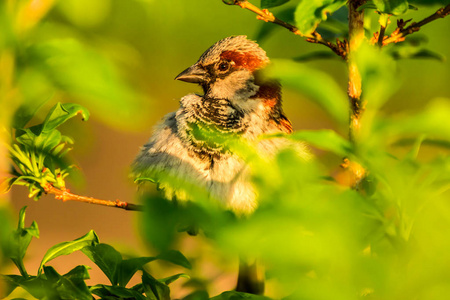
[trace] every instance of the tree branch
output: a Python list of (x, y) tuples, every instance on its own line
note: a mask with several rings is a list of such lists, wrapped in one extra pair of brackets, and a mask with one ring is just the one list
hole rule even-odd
[(409, 27), (404, 28), (408, 21), (403, 21), (401, 18), (397, 23), (398, 28), (391, 34), (391, 36), (383, 41), (383, 46), (387, 45), (391, 43), (396, 43), (404, 41), (406, 36), (415, 32), (419, 31), (421, 27), (435, 20), (446, 17), (450, 14), (450, 4), (446, 6), (439, 9), (433, 14), (424, 19), (417, 23), (413, 22)]
[(96, 198), (77, 195), (72, 193), (67, 189), (59, 189), (55, 187), (52, 184), (48, 183), (43, 187), (47, 194), (54, 194), (56, 199), (64, 201), (76, 201), (104, 206), (115, 207), (127, 210), (134, 211), (143, 211), (144, 209), (142, 205), (135, 204), (124, 202), (117, 200), (113, 201), (109, 200), (96, 199)]
[(266, 9), (261, 9), (252, 4), (246, 0), (223, 0), (224, 3), (228, 5), (236, 5), (241, 7), (241, 8), (249, 10), (257, 14), (257, 19), (276, 24), (287, 29), (291, 32), (298, 36), (305, 37), (307, 42), (320, 44), (325, 46), (331, 49), (332, 51), (345, 60), (347, 55), (346, 43), (339, 41), (335, 44), (323, 39), (320, 34), (315, 31), (309, 35), (305, 35), (301, 33), (299, 29), (295, 26), (277, 18), (270, 11)]

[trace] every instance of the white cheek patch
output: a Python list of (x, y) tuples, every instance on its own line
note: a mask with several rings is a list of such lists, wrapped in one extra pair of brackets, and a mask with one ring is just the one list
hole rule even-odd
[(222, 79), (218, 78), (211, 86), (208, 96), (213, 98), (233, 100), (244, 100), (249, 98), (257, 93), (259, 87), (253, 83), (253, 75), (246, 70), (240, 70), (232, 73)]

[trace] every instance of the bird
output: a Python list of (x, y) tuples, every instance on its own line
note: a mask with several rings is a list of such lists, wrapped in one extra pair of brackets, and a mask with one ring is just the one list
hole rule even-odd
[[(175, 79), (181, 81), (197, 84), (202, 88), (203, 94), (189, 94), (181, 98), (179, 109), (166, 115), (156, 127), (148, 142), (143, 146), (132, 164), (132, 172), (134, 177), (148, 178), (157, 183), (165, 198), (179, 201), (191, 200), (189, 191), (175, 184), (169, 178), (181, 178), (205, 190), (211, 198), (219, 202), (223, 208), (244, 216), (253, 213), (257, 207), (257, 192), (251, 182), (251, 173), (247, 164), (239, 155), (227, 148), (223, 140), (231, 136), (235, 136), (255, 146), (262, 155), (272, 156), (287, 144), (284, 139), (258, 139), (262, 134), (293, 133), (292, 125), (282, 109), (281, 85), (277, 80), (266, 77), (263, 71), (269, 65), (270, 61), (265, 51), (255, 42), (242, 35), (225, 37), (215, 43), (202, 54), (197, 62), (180, 73)], [(253, 264), (241, 263), (238, 284), (238, 289), (261, 293), (261, 287), (250, 279), (255, 273)]]

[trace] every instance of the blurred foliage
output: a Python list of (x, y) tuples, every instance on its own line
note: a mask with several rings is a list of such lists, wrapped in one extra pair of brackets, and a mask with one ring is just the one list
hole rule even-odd
[[(149, 263), (156, 260), (164, 260), (187, 268), (191, 267), (186, 258), (179, 252), (174, 250), (163, 252), (155, 257), (135, 257), (124, 259), (121, 254), (110, 245), (101, 243), (96, 233), (92, 230), (85, 235), (72, 241), (60, 243), (48, 249), (42, 260), (36, 275), (29, 275), (23, 263), (24, 256), (33, 237), (39, 238), (39, 231), (36, 221), (32, 223), (30, 227), (25, 227), (25, 206), (20, 210), (18, 226), (15, 231), (8, 233), (9, 241), (4, 255), (11, 259), (16, 265), (22, 275), (0, 275), (0, 281), (8, 286), (0, 295), (3, 298), (8, 295), (15, 289), (20, 287), (37, 299), (92, 299), (93, 295), (97, 296), (101, 299), (147, 299), (170, 300), (168, 285), (179, 278), (190, 278), (182, 273), (158, 280), (150, 275), (144, 266)], [(89, 277), (89, 267), (84, 265), (78, 265), (64, 275), (60, 275), (53, 267), (48, 266), (48, 262), (62, 255), (67, 255), (80, 250), (103, 271), (110, 281), (111, 285), (98, 284), (94, 286), (88, 286), (85, 282)], [(128, 283), (137, 271), (142, 271), (142, 283), (127, 288)]]
[[(355, 57), (362, 76), (366, 108), (356, 148), (341, 135), (348, 117), (346, 94), (342, 86), (344, 76), (328, 74), (315, 65), (309, 66), (286, 60), (276, 60), (269, 73), (281, 80), (284, 86), (302, 94), (327, 113), (337, 129), (304, 130), (285, 137), (294, 141), (304, 141), (327, 154), (306, 162), (292, 149), (283, 150), (271, 161), (263, 160), (251, 146), (233, 141), (227, 143), (253, 167), (253, 181), (259, 192), (260, 206), (253, 215), (239, 218), (215, 204), (202, 189), (173, 176), (165, 178), (176, 187), (190, 192), (196, 203), (174, 203), (157, 196), (145, 197), (146, 210), (141, 218), (142, 234), (153, 247), (161, 251), (159, 256), (125, 258), (110, 245), (101, 243), (93, 230), (79, 239), (54, 245), (45, 254), (36, 275), (29, 275), (23, 261), (32, 237), (39, 237), (39, 231), (36, 222), (25, 228), (25, 208), (20, 211), (18, 228), (11, 233), (9, 226), (2, 226), (0, 240), (4, 258), (12, 260), (21, 275), (1, 275), (9, 288), (6, 294), (19, 287), (40, 299), (92, 299), (92, 295), (102, 299), (170, 299), (169, 284), (186, 274), (177, 274), (167, 278), (155, 279), (143, 266), (155, 260), (165, 260), (190, 270), (191, 264), (181, 253), (172, 249), (184, 231), (199, 230), (225, 256), (243, 255), (259, 258), (265, 262), (269, 296), (280, 299), (444, 299), (450, 296), (450, 243), (447, 236), (450, 229), (450, 158), (450, 107), (447, 90), (443, 90), (439, 99), (432, 99), (426, 94), (435, 90), (435, 81), (448, 82), (448, 74), (435, 72), (435, 65), (415, 69), (413, 61), (401, 62), (405, 58), (437, 58), (442, 62), (443, 41), (435, 41), (431, 50), (423, 48), (425, 39), (413, 35), (402, 45), (391, 45), (382, 52), (366, 44)], [(70, 166), (63, 157), (71, 139), (61, 134), (57, 126), (81, 112), (84, 118), (88, 118), (87, 107), (94, 117), (117, 129), (132, 129), (142, 126), (148, 106), (142, 94), (168, 101), (168, 89), (158, 81), (176, 74), (188, 63), (179, 58), (180, 49), (190, 60), (219, 38), (204, 38), (209, 33), (228, 35), (255, 30), (258, 40), (281, 42), (275, 26), (236, 19), (219, 0), (194, 5), (187, 1), (155, 1), (71, 0), (5, 1), (0, 4), (0, 95), (2, 126), (13, 128), (9, 134), (1, 134), (16, 168), (6, 185), (23, 184), (29, 187), (31, 196), (40, 196), (47, 181), (61, 189)], [(261, 0), (261, 8), (274, 8), (281, 19), (294, 23), (306, 34), (316, 30), (325, 38), (345, 38), (348, 34), (346, 1), (321, 0), (312, 1)], [(425, 1), (385, 0), (365, 2), (367, 37), (379, 29), (379, 20), (386, 21), (386, 16), (409, 18), (412, 13), (433, 13), (436, 6), (450, 4), (447, 0)], [(111, 284), (86, 285), (89, 267), (77, 266), (63, 276), (48, 264), (52, 259), (81, 250), (105, 275)], [(362, 165), (369, 172), (359, 192), (338, 184), (349, 181), (346, 171), (337, 171), (323, 159), (327, 155), (337, 158), (348, 157)], [(274, 48), (283, 57), (294, 57), (294, 61), (328, 58), (324, 51), (298, 56), (301, 51), (285, 42)], [(267, 299), (263, 297), (228, 291), (211, 299)], [(183, 299), (209, 299), (209, 293), (200, 288)], [(143, 272), (140, 284), (128, 288), (129, 280), (139, 269)], [(426, 35), (446, 38), (449, 31), (444, 28)], [(401, 78), (412, 74), (418, 77), (401, 88)], [(400, 107), (403, 113), (395, 115), (386, 112), (386, 107)], [(414, 103), (425, 103), (419, 112), (413, 110)], [(408, 64), (404, 73), (399, 72), (399, 64)], [(422, 89), (424, 94), (405, 97)], [(1, 221), (10, 217), (2, 210)], [(396, 29), (389, 25), (387, 35)], [(197, 18), (184, 18), (191, 13)], [(40, 113), (50, 111), (45, 117)]]

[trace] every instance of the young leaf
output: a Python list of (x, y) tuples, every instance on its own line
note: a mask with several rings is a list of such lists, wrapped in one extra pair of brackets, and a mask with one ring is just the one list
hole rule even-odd
[(161, 282), (157, 280), (149, 274), (147, 272), (143, 272), (142, 279), (143, 284), (145, 292), (145, 293), (148, 299), (155, 300), (170, 300), (170, 290), (168, 286)]
[(93, 262), (100, 268), (110, 281), (112, 285), (118, 285), (118, 270), (122, 261), (122, 255), (110, 245), (101, 243), (103, 244), (94, 244), (89, 246), (82, 249), (82, 252)]
[(348, 1), (344, 0), (312, 0), (308, 1), (301, 1), (298, 5), (295, 12), (295, 18), (296, 24), (301, 33), (305, 35), (311, 34), (316, 28), (320, 22), (327, 19), (327, 15), (331, 14), (337, 10), (344, 5)]
[(348, 117), (348, 102), (347, 97), (336, 82), (331, 77), (325, 73), (309, 68), (304, 65), (284, 60), (276, 60), (268, 70), (270, 76), (280, 79), (284, 86), (292, 88), (307, 95), (308, 97), (319, 105), (340, 124), (346, 124)]
[(135, 258), (128, 259), (121, 261), (121, 262), (118, 269), (117, 280), (118, 285), (121, 286), (125, 287), (133, 276), (137, 271), (142, 269), (144, 265), (148, 263), (157, 259), (156, 257), (139, 257)]
[(266, 8), (270, 8), (282, 5), (290, 1), (291, 0), (261, 0), (261, 8), (265, 9)]
[(164, 260), (183, 267), (188, 269), (192, 269), (192, 265), (190, 263), (182, 253), (176, 250), (168, 250), (163, 252), (156, 257), (159, 259)]
[(60, 243), (52, 247), (47, 251), (42, 260), (39, 267), (38, 272), (40, 274), (44, 265), (45, 264), (53, 259), (62, 255), (68, 255), (76, 251), (81, 250), (86, 247), (98, 244), (99, 240), (97, 234), (92, 230), (85, 235), (79, 238), (69, 242)]
[(43, 124), (42, 132), (47, 132), (51, 131), (55, 129), (59, 126), (64, 123), (69, 119), (74, 117), (79, 114), (81, 114), (83, 122), (89, 120), (89, 111), (85, 108), (79, 104), (69, 103), (65, 104), (57, 103), (50, 111), (47, 116)]

